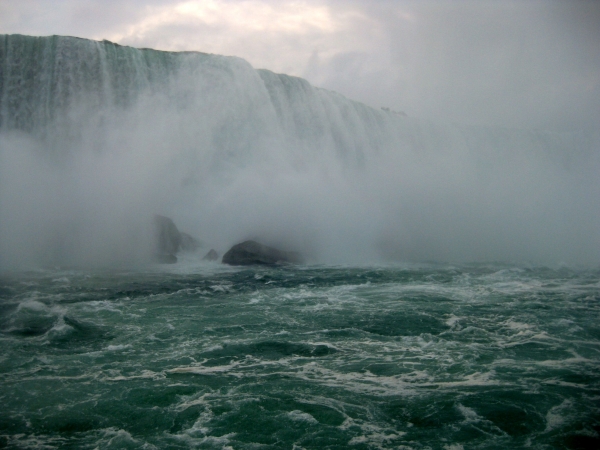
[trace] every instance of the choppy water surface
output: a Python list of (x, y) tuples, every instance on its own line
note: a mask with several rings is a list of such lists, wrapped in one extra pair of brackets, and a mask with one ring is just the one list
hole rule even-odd
[(60, 270), (2, 275), (0, 286), (0, 446), (11, 448), (222, 448), (245, 449), (274, 448), (306, 449), (329, 448), (599, 448), (600, 442), (600, 272), (493, 266), (441, 266), (254, 268), (233, 269), (218, 265), (186, 264), (135, 271), (94, 272)]

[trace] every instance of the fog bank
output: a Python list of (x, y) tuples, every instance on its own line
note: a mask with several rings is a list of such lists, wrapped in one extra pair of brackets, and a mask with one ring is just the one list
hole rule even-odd
[(314, 262), (363, 263), (377, 261), (515, 261), (542, 264), (597, 264), (600, 260), (600, 139), (597, 133), (563, 133), (431, 123), (375, 109), (312, 86), (302, 79), (254, 69), (242, 59), (195, 53), (175, 53), (141, 50), (74, 38), (0, 36), (0, 64), (5, 68), (0, 84), (0, 269), (38, 264), (105, 265), (146, 262), (150, 249), (152, 215), (158, 213), (171, 217), (179, 227), (222, 253), (234, 244), (250, 237), (287, 250), (299, 250)]

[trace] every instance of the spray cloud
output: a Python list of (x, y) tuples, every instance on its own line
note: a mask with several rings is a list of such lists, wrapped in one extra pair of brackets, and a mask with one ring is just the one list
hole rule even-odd
[(246, 238), (258, 238), (264, 243), (304, 252), (312, 261), (360, 263), (383, 259), (460, 261), (513, 260), (547, 263), (596, 264), (600, 259), (599, 135), (587, 133), (558, 133), (430, 123), (373, 109), (332, 92), (312, 87), (305, 80), (255, 69), (241, 59), (194, 53), (168, 53), (64, 37), (38, 38), (4, 35), (0, 45), (3, 73), (0, 96), (0, 248), (2, 269), (29, 264), (106, 264), (139, 262), (147, 258), (151, 240), (150, 219), (155, 212), (172, 217), (181, 228), (221, 251)]

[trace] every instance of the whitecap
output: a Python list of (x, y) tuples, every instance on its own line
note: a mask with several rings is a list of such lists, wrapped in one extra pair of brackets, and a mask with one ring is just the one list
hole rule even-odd
[(313, 416), (305, 412), (298, 410), (294, 410), (292, 411), (287, 413), (286, 416), (292, 420), (295, 421), (299, 421), (306, 422), (312, 424), (317, 424), (318, 422)]
[(230, 285), (220, 284), (218, 285), (211, 285), (210, 287), (214, 292), (218, 292), (225, 293), (230, 291), (232, 286)]
[(547, 413), (545, 418), (546, 420), (546, 427), (544, 431), (546, 433), (562, 426), (566, 422), (568, 417), (569, 417), (568, 410), (572, 409), (573, 405), (571, 400), (566, 399), (560, 404), (551, 408)]
[(70, 283), (70, 280), (66, 277), (59, 277), (61, 278), (56, 278), (52, 280), (53, 282), (62, 283)]
[(203, 366), (199, 365), (195, 366), (182, 366), (167, 370), (167, 373), (180, 374), (185, 373), (205, 375), (220, 374), (230, 372), (229, 375), (239, 375), (231, 372), (235, 368), (241, 364), (238, 362), (234, 362), (228, 365), (216, 366)]
[(129, 344), (125, 345), (110, 345), (107, 347), (106, 348), (107, 351), (118, 351), (126, 349), (131, 348), (131, 345)]
[(470, 423), (475, 423), (481, 420), (481, 416), (478, 415), (474, 409), (465, 406), (459, 403), (458, 403), (456, 407), (463, 416), (465, 420), (465, 422)]

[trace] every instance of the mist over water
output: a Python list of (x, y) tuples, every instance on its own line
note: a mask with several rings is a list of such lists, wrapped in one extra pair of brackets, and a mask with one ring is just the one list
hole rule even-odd
[(0, 269), (36, 264), (101, 265), (144, 262), (149, 256), (152, 214), (159, 213), (171, 217), (179, 227), (222, 253), (239, 241), (252, 237), (282, 248), (301, 251), (313, 262), (364, 263), (383, 260), (438, 261), (516, 261), (540, 264), (597, 264), (600, 260), (600, 134), (474, 127), (427, 122), (374, 109), (310, 85), (302, 79), (254, 69), (242, 59), (197, 53), (172, 53), (121, 47), (111, 43), (63, 37), (36, 38), (14, 35), (0, 37)]

